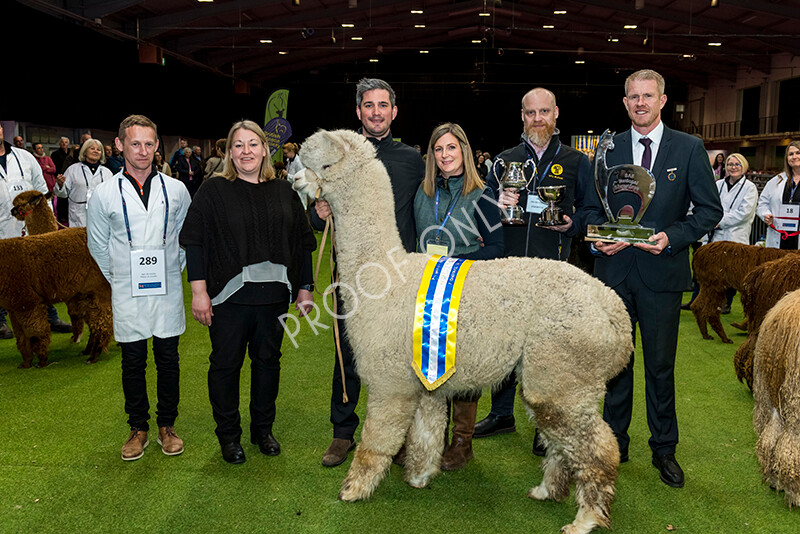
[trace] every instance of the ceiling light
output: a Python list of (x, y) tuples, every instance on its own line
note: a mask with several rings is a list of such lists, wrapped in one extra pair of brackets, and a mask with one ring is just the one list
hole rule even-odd
[(545, 29), (554, 29), (554, 25), (543, 25), (542, 28)]
[(638, 26), (636, 25), (632, 25), (632, 24), (630, 25), (624, 25), (624, 29), (637, 29)]
[(556, 10), (552, 12), (554, 13), (552, 14), (557, 15), (563, 15), (567, 14), (567, 11), (565, 10)]
[(426, 27), (425, 24), (416, 24), (415, 23), (414, 28), (424, 28)]
[(713, 46), (717, 47), (722, 46), (722, 43), (720, 42), (710, 42), (709, 41), (708, 46)]
[(270, 39), (261, 39), (259, 42), (262, 44), (272, 44), (273, 41)]
[(474, 44), (478, 44), (482, 43), (482, 40), (478, 39), (474, 39), (470, 41), (472, 42), (470, 43)]
[(198, 0), (198, 2), (209, 3), (215, 1), (213, 0)]
[(483, 17), (488, 17), (492, 15), (488, 12), (480, 12), (479, 11), (478, 16)]
[(278, 54), (281, 55), (287, 55), (288, 53), (288, 51), (285, 51), (281, 50), (283, 51), (278, 51)]
[(409, 12), (412, 14), (423, 14), (423, 10), (419, 9), (413, 9)]
[(427, 50), (420, 50), (419, 53), (422, 54), (427, 54), (430, 52)]
[(583, 64), (586, 62), (583, 60), (575, 60), (575, 64)]
[(683, 53), (682, 58), (690, 58), (695, 57), (691, 54), (684, 54)]
[(529, 55), (533, 55), (534, 53), (534, 51), (530, 50), (526, 51), (525, 53)]
[(374, 58), (370, 58), (369, 61), (371, 63), (375, 63), (379, 62), (379, 60)]
[(617, 38), (612, 38), (611, 37), (610, 42), (619, 42), (619, 39)]
[(718, 0), (711, 0), (711, 7), (718, 7)]
[(593, 134), (594, 133), (593, 130), (587, 130), (588, 135), (589, 134)]
[(350, 40), (355, 41), (362, 41), (363, 39), (362, 37), (358, 36), (354, 36), (350, 38), (352, 39)]
[(342, 23), (341, 26), (343, 28), (353, 28), (354, 26), (354, 24), (350, 23)]

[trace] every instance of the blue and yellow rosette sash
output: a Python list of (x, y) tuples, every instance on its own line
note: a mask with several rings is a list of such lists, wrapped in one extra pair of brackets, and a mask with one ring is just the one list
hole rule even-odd
[(455, 371), (456, 334), (459, 304), (464, 282), (468, 271), (474, 261), (433, 255), (427, 262), (417, 295), (413, 335), (413, 366), (415, 372), (427, 390), (432, 391), (446, 381)]

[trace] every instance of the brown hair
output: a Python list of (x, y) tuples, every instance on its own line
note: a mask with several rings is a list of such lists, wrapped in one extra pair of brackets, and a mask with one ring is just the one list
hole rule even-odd
[(158, 138), (157, 128), (155, 123), (145, 116), (141, 115), (130, 115), (121, 122), (118, 133), (118, 138), (124, 143), (127, 129), (133, 126), (139, 126), (153, 129), (155, 133), (156, 141)]
[(800, 140), (793, 140), (787, 145), (785, 154), (784, 163), (784, 171), (788, 179), (792, 179), (792, 170), (788, 163), (789, 147), (795, 147), (800, 149)]
[(423, 180), (423, 190), (427, 196), (432, 197), (435, 191), (436, 181), (439, 171), (433, 151), (434, 144), (443, 136), (448, 133), (452, 134), (459, 142), (464, 168), (464, 184), (462, 190), (462, 197), (478, 188), (483, 189), (485, 185), (478, 172), (471, 154), (473, 153), (465, 132), (457, 123), (444, 123), (434, 129), (429, 142), (427, 151), (425, 176)]

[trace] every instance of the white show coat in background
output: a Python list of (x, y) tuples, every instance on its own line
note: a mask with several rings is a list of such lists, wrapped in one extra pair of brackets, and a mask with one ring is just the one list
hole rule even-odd
[(65, 182), (61, 187), (56, 183), (54, 190), (56, 196), (69, 199), (69, 227), (86, 227), (87, 197), (89, 191), (95, 189), (97, 185), (112, 178), (113, 174), (110, 169), (102, 165), (98, 166), (96, 173), (92, 173), (91, 169), (81, 161), (68, 167), (64, 174)]
[[(786, 183), (787, 177), (785, 172), (782, 172), (770, 179), (764, 187), (758, 201), (757, 210), (757, 215), (763, 220), (766, 215), (770, 214), (774, 215), (778, 214), (782, 201), (783, 193)], [(767, 227), (765, 246), (772, 248), (780, 248), (780, 234), (775, 230), (770, 227)]]
[(742, 176), (729, 191), (725, 180), (720, 180), (715, 184), (720, 194), (720, 199), (724, 212), (718, 228), (713, 233), (712, 242), (723, 241), (730, 241), (743, 244), (749, 244), (752, 224), (756, 214), (756, 207), (758, 199), (758, 191), (756, 185)]
[[(13, 207), (13, 200), (20, 192), (34, 189), (46, 194), (48, 189), (42, 173), (41, 167), (33, 156), (27, 151), (12, 147), (9, 152), (6, 144), (6, 167), (5, 171), (0, 165), (0, 239), (3, 239), (22, 236), (23, 222), (18, 220), (10, 214)], [(14, 191), (9, 190), (13, 187)]]
[[(89, 201), (87, 222), (88, 246), (91, 254), (112, 287), (112, 303), (115, 340), (119, 342), (131, 342), (153, 337), (166, 338), (182, 334), (186, 328), (181, 273), (185, 265), (185, 251), (178, 245), (178, 238), (191, 200), (184, 183), (160, 173), (152, 178), (147, 211), (143, 206), (140, 196), (128, 179), (118, 172), (112, 179), (97, 186)], [(131, 287), (130, 252), (119, 187), (121, 181), (127, 209), (134, 248), (161, 246), (164, 227), (165, 209), (161, 180), (165, 183), (169, 204), (169, 216), (165, 252), (167, 291), (166, 295), (133, 297)]]

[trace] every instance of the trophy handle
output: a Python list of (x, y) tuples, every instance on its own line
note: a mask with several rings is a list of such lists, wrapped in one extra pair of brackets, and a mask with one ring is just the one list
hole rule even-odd
[(610, 175), (609, 169), (606, 162), (606, 151), (614, 148), (613, 138), (614, 133), (607, 128), (602, 135), (595, 152), (594, 163), (594, 173), (596, 190), (600, 199), (608, 221), (613, 223), (617, 220), (612, 213), (607, 198)]
[(499, 158), (496, 158), (492, 165), (492, 171), (494, 176), (498, 183), (498, 191), (502, 190), (501, 181), (502, 176), (498, 172), (498, 168), (501, 167), (505, 170), (506, 166), (505, 162)]

